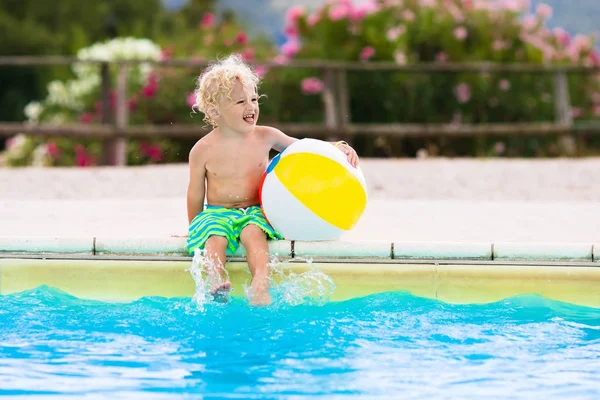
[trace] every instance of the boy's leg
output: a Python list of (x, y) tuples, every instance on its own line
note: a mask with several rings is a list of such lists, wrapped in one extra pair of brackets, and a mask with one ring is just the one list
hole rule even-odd
[(240, 240), (246, 250), (247, 256), (247, 260), (252, 277), (252, 281), (250, 291), (250, 303), (254, 305), (269, 305), (272, 300), (268, 291), (269, 287), (269, 283), (270, 267), (269, 268), (270, 257), (266, 235), (260, 227), (254, 224), (249, 224), (241, 230)]
[[(226, 249), (229, 241), (224, 236), (213, 235), (208, 238), (205, 244), (205, 251), (212, 265), (208, 265), (207, 267), (212, 275), (212, 285), (211, 294), (218, 300), (225, 301), (227, 294), (231, 289), (231, 284), (229, 281), (225, 281), (225, 276), (224, 271), (226, 259)], [(216, 274), (221, 279), (214, 280)]]

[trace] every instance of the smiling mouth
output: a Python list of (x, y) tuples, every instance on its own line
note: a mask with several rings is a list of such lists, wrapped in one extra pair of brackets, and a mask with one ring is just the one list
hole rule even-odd
[(243, 117), (244, 120), (249, 123), (254, 123), (255, 121), (255, 114), (253, 113), (249, 113), (251, 114), (245, 114)]

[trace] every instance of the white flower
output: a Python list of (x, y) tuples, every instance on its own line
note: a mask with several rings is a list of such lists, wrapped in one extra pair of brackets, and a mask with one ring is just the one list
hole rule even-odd
[(32, 165), (34, 166), (41, 167), (50, 165), (50, 159), (48, 151), (47, 144), (43, 143), (35, 148), (33, 152)]
[(43, 107), (40, 102), (33, 101), (28, 104), (27, 105), (24, 110), (25, 115), (29, 121), (34, 123), (38, 122), (40, 114), (42, 113), (43, 109)]
[(6, 142), (6, 154), (7, 158), (11, 159), (15, 159), (19, 158), (23, 156), (27, 145), (29, 141), (28, 137), (21, 133), (13, 137)]
[[(54, 105), (67, 110), (81, 112), (85, 106), (84, 99), (86, 99), (101, 86), (101, 69), (99, 65), (94, 63), (75, 63), (72, 68), (76, 78), (65, 82), (59, 81), (52, 81), (47, 86), (48, 96), (43, 102), (30, 105), (25, 109), (25, 113), (31, 122), (39, 122), (39, 118), (46, 105)], [(120, 60), (148, 60), (155, 61), (160, 59), (162, 53), (160, 47), (149, 39), (141, 39), (129, 38), (118, 38), (104, 42), (97, 43), (85, 48), (80, 49), (77, 54), (77, 58), (82, 61), (104, 61), (108, 62)], [(152, 64), (144, 63), (130, 67), (129, 84), (144, 84), (152, 71)], [(69, 121), (68, 113), (61, 111), (57, 114), (44, 117), (44, 122), (64, 123)]]

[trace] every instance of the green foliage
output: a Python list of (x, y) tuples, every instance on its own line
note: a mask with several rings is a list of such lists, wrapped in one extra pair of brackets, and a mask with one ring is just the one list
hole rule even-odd
[[(581, 35), (570, 37), (565, 31), (548, 29), (546, 25), (551, 9), (542, 7), (524, 16), (526, 2), (488, 2), (465, 0), (417, 0), (364, 2), (357, 6), (346, 0), (331, 0), (311, 13), (300, 7), (289, 9), (286, 27), (289, 42), (283, 46), (283, 51), (290, 59), (321, 59), (371, 62), (378, 61), (394, 61), (400, 65), (415, 63), (467, 63), (487, 61), (502, 63), (581, 65), (600, 65), (600, 58), (594, 47), (593, 38)], [(440, 73), (361, 71), (347, 73), (351, 118), (355, 123), (454, 123), (549, 122), (554, 119), (553, 78), (551, 74)], [(574, 75), (569, 78), (574, 117), (578, 119), (600, 117), (600, 78), (589, 75)], [(520, 146), (523, 155), (556, 154), (541, 147), (539, 139), (534, 146)], [(302, 95), (296, 91), (287, 91), (281, 101), (288, 104), (296, 103)], [(288, 117), (292, 120), (300, 120), (322, 105), (314, 103), (311, 110), (301, 110)], [(401, 140), (400, 147), (418, 148), (420, 140)], [(484, 154), (490, 151), (492, 144), (479, 143), (477, 153)], [(473, 155), (473, 148), (462, 148), (458, 152)], [(298, 84), (300, 78), (289, 75)]]

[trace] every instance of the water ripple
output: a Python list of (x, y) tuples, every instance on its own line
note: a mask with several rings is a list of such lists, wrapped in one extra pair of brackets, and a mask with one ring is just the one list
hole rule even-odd
[(51, 288), (41, 287), (31, 291), (0, 297), (0, 395), (31, 394), (60, 398), (72, 396), (80, 398), (109, 397), (179, 398), (199, 394), (231, 398), (286, 397), (399, 397), (449, 399), (462, 398), (600, 398), (600, 310), (556, 302), (537, 296), (521, 296), (486, 305), (453, 305), (400, 293), (384, 293), (342, 302), (313, 303), (280, 303), (268, 308), (249, 307), (245, 301), (235, 299), (227, 305), (205, 304), (200, 310), (190, 298), (146, 298), (123, 304), (82, 300)]

